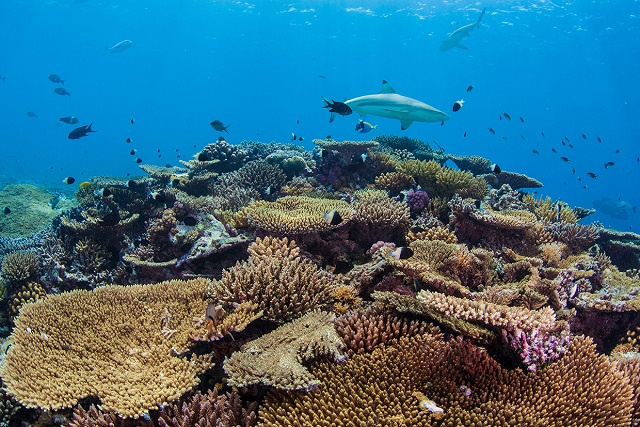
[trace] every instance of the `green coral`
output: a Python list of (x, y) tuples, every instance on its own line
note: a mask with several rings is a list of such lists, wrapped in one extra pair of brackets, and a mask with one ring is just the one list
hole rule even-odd
[(20, 237), (29, 237), (50, 225), (53, 219), (61, 213), (52, 207), (55, 196), (44, 189), (33, 185), (25, 184), (13, 184), (5, 187), (0, 193), (0, 208), (8, 207), (11, 212), (7, 214), (0, 214), (0, 235), (13, 238)]

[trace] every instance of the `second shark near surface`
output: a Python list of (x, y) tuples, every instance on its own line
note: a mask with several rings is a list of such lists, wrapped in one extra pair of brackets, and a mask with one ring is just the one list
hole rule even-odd
[(400, 120), (402, 130), (407, 129), (414, 121), (421, 122), (443, 122), (450, 118), (447, 114), (425, 103), (412, 98), (397, 94), (393, 88), (387, 81), (383, 80), (382, 88), (379, 93), (357, 97), (343, 102), (331, 102), (323, 98), (323, 100), (326, 104), (323, 108), (328, 108), (331, 114), (330, 123), (334, 120), (337, 114), (344, 115), (349, 115), (354, 111), (363, 117), (369, 114), (376, 116)]
[(484, 8), (481, 13), (476, 22), (471, 23), (463, 26), (457, 29), (448, 35), (447, 39), (441, 42), (440, 51), (447, 51), (455, 47), (462, 49), (467, 49), (469, 48), (461, 43), (462, 39), (470, 36), (470, 32), (476, 28), (480, 28), (480, 23), (485, 13), (486, 9)]

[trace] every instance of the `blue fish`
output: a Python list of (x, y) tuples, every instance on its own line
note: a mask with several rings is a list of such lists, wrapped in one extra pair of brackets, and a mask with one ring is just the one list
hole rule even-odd
[(376, 125), (372, 125), (371, 123), (360, 120), (358, 124), (356, 126), (355, 130), (362, 134), (370, 132), (371, 130), (376, 128), (378, 126)]

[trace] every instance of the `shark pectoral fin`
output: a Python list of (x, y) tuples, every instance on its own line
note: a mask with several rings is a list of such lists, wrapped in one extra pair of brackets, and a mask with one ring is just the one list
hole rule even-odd
[(396, 92), (390, 84), (385, 80), (383, 80), (382, 83), (382, 87), (379, 93), (382, 94), (391, 94), (396, 93)]
[(412, 120), (406, 119), (401, 119), (401, 130), (406, 130), (413, 122)]
[(335, 112), (331, 112), (330, 115), (330, 123), (333, 122), (336, 116), (336, 113)]
[(467, 50), (470, 49), (466, 46), (458, 42), (455, 46), (461, 49)]

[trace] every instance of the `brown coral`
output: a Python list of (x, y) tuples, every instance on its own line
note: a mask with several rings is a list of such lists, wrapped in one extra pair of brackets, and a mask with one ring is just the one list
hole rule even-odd
[(2, 261), (2, 274), (3, 278), (13, 283), (18, 283), (26, 280), (35, 278), (39, 271), (40, 267), (40, 260), (36, 254), (32, 252), (18, 251), (7, 254)]
[(423, 161), (416, 160), (401, 162), (398, 167), (398, 171), (414, 177), (417, 183), (428, 193), (431, 198), (436, 197), (451, 198), (455, 193), (459, 194), (463, 197), (471, 197), (475, 199), (482, 199), (488, 192), (487, 184), (484, 180), (474, 177), (471, 173), (464, 171), (459, 171), (444, 167), (434, 161)]
[[(324, 385), (318, 392), (310, 393), (271, 391), (259, 413), (264, 426), (319, 425), (345, 426), (362, 425), (391, 426), (441, 426), (454, 427), (488, 425), (497, 427), (521, 425), (540, 427), (629, 426), (633, 407), (633, 393), (628, 381), (605, 356), (597, 356), (594, 345), (587, 339), (578, 338), (573, 341), (567, 354), (559, 361), (540, 372), (525, 374), (521, 371), (504, 369), (488, 356), (487, 352), (467, 342), (452, 340), (447, 342), (427, 334), (400, 340), (397, 346), (380, 347), (369, 353), (359, 354), (342, 364), (321, 363), (312, 371)], [(443, 411), (439, 414), (423, 407), (416, 394), (425, 397)]]
[(52, 295), (42, 301), (24, 306), (16, 319), (13, 334), (14, 345), (10, 348), (1, 371), (7, 389), (23, 406), (55, 410), (72, 406), (85, 397), (96, 396), (101, 399), (103, 410), (112, 411), (124, 417), (143, 415), (150, 410), (175, 399), (199, 383), (198, 375), (210, 366), (209, 356), (176, 357), (180, 353), (186, 351), (191, 343), (190, 337), (196, 333), (193, 318), (201, 315), (207, 305), (203, 298), (207, 279), (196, 279), (189, 281), (170, 281), (148, 286), (106, 286), (90, 291), (75, 291), (59, 295)]
[(386, 191), (380, 190), (369, 189), (355, 192), (356, 200), (353, 205), (355, 214), (353, 219), (355, 224), (354, 235), (355, 240), (367, 247), (378, 241), (398, 241), (403, 238), (409, 227), (410, 217), (409, 208), (407, 204), (396, 201), (388, 197)]
[[(274, 202), (257, 202), (249, 206), (247, 210), (247, 221), (253, 227), (261, 229), (267, 232), (287, 235), (316, 232), (333, 229), (349, 221), (353, 215), (353, 209), (344, 201), (327, 199), (320, 199), (302, 196), (286, 196)], [(337, 211), (343, 220), (341, 224), (333, 225), (328, 223), (324, 218), (324, 214), (333, 210)]]
[(410, 232), (407, 236), (407, 244), (419, 240), (439, 240), (444, 242), (453, 244), (458, 243), (455, 233), (451, 231), (447, 228), (443, 226), (437, 226), (420, 231), (415, 231)]
[(415, 181), (413, 177), (404, 173), (400, 172), (387, 172), (389, 173), (384, 173), (375, 178), (375, 184), (377, 187), (387, 191), (392, 195), (397, 195), (403, 190), (410, 188), (415, 185)]
[(286, 321), (331, 301), (334, 285), (328, 282), (316, 265), (299, 255), (300, 250), (293, 240), (275, 238), (267, 236), (263, 239), (258, 239), (248, 249), (250, 255), (249, 260), (237, 263), (234, 267), (224, 270), (221, 279), (212, 283), (207, 290), (208, 297), (215, 304), (222, 304), (227, 310), (234, 305), (249, 301), (257, 304), (257, 310), (263, 311), (264, 318), (275, 321)]
[(36, 282), (28, 282), (10, 296), (8, 304), (8, 310), (11, 317), (15, 317), (19, 312), (23, 305), (45, 298), (46, 292), (42, 285)]
[(334, 328), (335, 314), (318, 311), (313, 311), (281, 327), (276, 330), (246, 344), (237, 352), (225, 360), (224, 365), (225, 372), (229, 375), (228, 384), (240, 387), (260, 383), (278, 388), (287, 390), (304, 389), (308, 390), (320, 384), (301, 363), (322, 355), (327, 355), (338, 361), (343, 357), (340, 350), (344, 345)]

